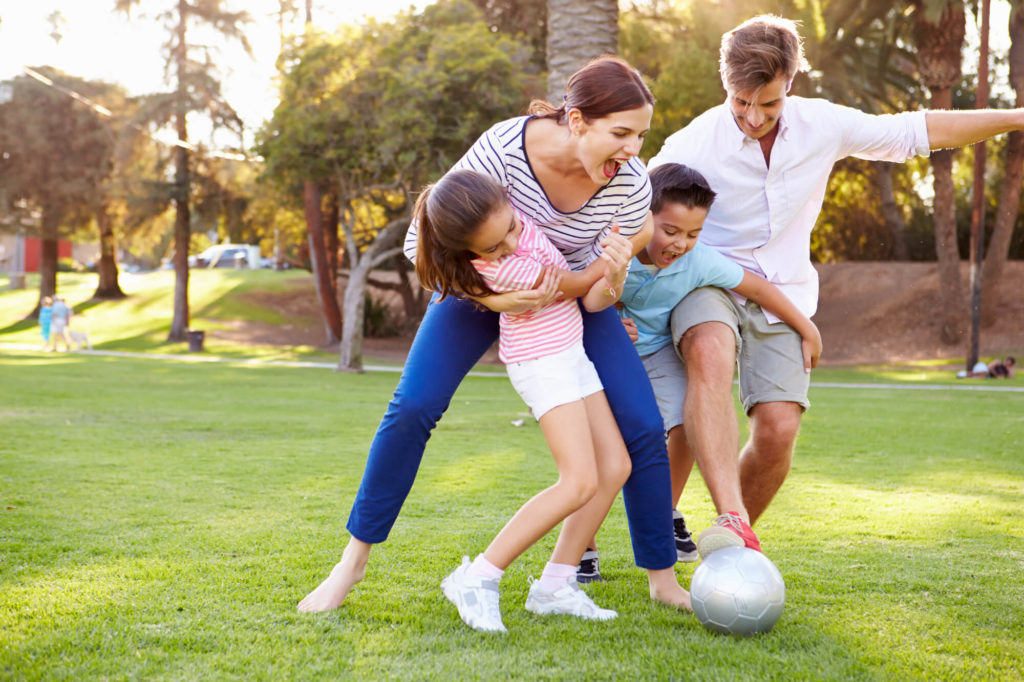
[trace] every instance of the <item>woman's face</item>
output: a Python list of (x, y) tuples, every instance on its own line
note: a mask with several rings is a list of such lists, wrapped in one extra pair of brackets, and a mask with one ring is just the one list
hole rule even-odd
[(578, 141), (578, 157), (591, 181), (600, 186), (605, 185), (614, 177), (620, 166), (639, 154), (645, 137), (650, 128), (653, 109), (652, 105), (646, 104), (639, 108), (613, 113), (602, 118), (585, 121), (578, 109), (571, 110), (569, 116), (570, 129)]

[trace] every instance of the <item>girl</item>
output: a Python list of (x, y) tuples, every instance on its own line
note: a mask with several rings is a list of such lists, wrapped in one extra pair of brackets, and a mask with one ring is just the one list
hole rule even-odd
[[(535, 101), (528, 115), (500, 122), (484, 133), (455, 167), (474, 170), (498, 180), (514, 209), (531, 218), (561, 252), (574, 272), (584, 270), (600, 253), (600, 242), (616, 223), (636, 254), (650, 237), (650, 186), (644, 166), (637, 158), (650, 125), (654, 99), (640, 76), (627, 62), (615, 57), (603, 57), (592, 62), (570, 77), (561, 107)], [(485, 310), (464, 299), (435, 297), (424, 315), (393, 398), (373, 440), (363, 478), (346, 525), (351, 535), (341, 559), (324, 581), (298, 604), (301, 611), (321, 611), (339, 607), (355, 583), (363, 579), (372, 544), (385, 541), (411, 488), (431, 430), (443, 414), (461, 380), (498, 336), (499, 313), (519, 313), (546, 305), (558, 294), (555, 274), (550, 271), (536, 289), (478, 297)], [(679, 586), (673, 568), (676, 556), (672, 531), (669, 469), (660, 416), (644, 369), (614, 310), (606, 309), (596, 313), (583, 312), (583, 340), (587, 355), (595, 366), (631, 458), (632, 472), (623, 490), (636, 564), (647, 569), (651, 598), (688, 609), (689, 595)], [(566, 519), (561, 535), (588, 541), (603, 519), (588, 514), (586, 506)], [(569, 299), (588, 293), (581, 283), (566, 282), (560, 290)], [(406, 253), (413, 257), (418, 243), (415, 224), (406, 239)]]
[[(497, 582), (514, 559), (577, 509), (590, 503), (604, 516), (629, 473), (629, 459), (595, 370), (584, 351), (582, 318), (576, 299), (562, 299), (524, 314), (501, 313), (499, 354), (516, 389), (538, 421), (554, 457), (559, 473), (558, 481), (526, 502), (486, 549), (471, 564), (467, 558), (441, 583), (445, 596), (456, 605), (464, 622), (477, 630), (505, 632), (500, 615)], [(445, 296), (477, 296), (533, 288), (543, 277), (545, 269), (556, 268), (566, 284), (574, 280), (589, 288), (580, 302), (587, 311), (603, 310), (616, 300), (632, 252), (628, 240), (614, 233), (602, 242), (602, 255), (582, 273), (568, 273), (566, 260), (530, 219), (514, 211), (498, 182), (471, 170), (455, 170), (424, 191), (417, 202), (414, 214), (419, 227), (416, 271), (422, 285)], [(539, 614), (564, 614), (603, 620), (616, 617), (615, 611), (598, 608), (575, 583), (576, 566), (585, 548), (560, 541), (540, 580), (532, 584), (525, 608)]]

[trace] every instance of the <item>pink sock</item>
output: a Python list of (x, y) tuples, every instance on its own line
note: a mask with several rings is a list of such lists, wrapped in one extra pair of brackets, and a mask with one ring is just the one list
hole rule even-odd
[(475, 559), (467, 570), (468, 574), (480, 577), (486, 579), (501, 579), (503, 575), (504, 570), (494, 565), (485, 558), (483, 554), (479, 554)]
[(569, 582), (574, 582), (577, 569), (577, 565), (567, 565), (548, 562), (539, 581), (541, 589), (548, 592), (556, 590)]

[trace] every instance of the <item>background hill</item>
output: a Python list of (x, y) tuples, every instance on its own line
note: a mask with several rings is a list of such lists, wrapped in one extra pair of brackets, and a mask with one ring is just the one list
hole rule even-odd
[[(817, 266), (821, 284), (820, 307), (814, 318), (822, 333), (825, 347), (822, 363), (828, 365), (896, 363), (946, 359), (960, 361), (967, 355), (968, 339), (956, 347), (940, 343), (936, 311), (939, 305), (938, 278), (934, 262), (851, 262)], [(260, 297), (266, 305), (295, 320), (288, 328), (262, 323), (238, 322), (236, 328), (216, 333), (234, 341), (255, 343), (321, 345), (325, 336), (318, 320), (311, 276), (303, 287)], [(1000, 317), (994, 327), (981, 330), (981, 355), (1024, 354), (1024, 262), (1012, 261), (1007, 264), (999, 294)], [(365, 339), (364, 348), (366, 354), (400, 360), (407, 351), (412, 336)], [(371, 289), (373, 295), (398, 307), (394, 294)], [(963, 283), (968, 283), (968, 268), (963, 265)], [(499, 363), (495, 352), (489, 361)]]
[[(934, 262), (852, 262), (818, 266), (821, 283), (821, 301), (815, 320), (821, 330), (826, 348), (821, 363), (828, 366), (860, 364), (962, 363), (967, 353), (967, 339), (954, 347), (940, 343), (935, 313), (939, 304), (938, 279)], [(319, 312), (312, 275), (302, 271), (244, 271), (194, 269), (190, 287), (191, 327), (206, 331), (206, 349), (212, 354), (245, 357), (303, 357), (336, 353), (337, 347), (324, 347), (325, 331)], [(165, 344), (170, 321), (173, 275), (172, 271), (122, 275), (122, 285), (129, 297), (121, 301), (89, 301), (96, 284), (95, 275), (61, 273), (58, 288), (78, 313), (72, 327), (87, 330), (97, 348), (154, 352), (184, 352), (185, 344)], [(1007, 263), (999, 296), (1000, 315), (995, 326), (982, 330), (981, 356), (1024, 355), (1024, 260)], [(29, 289), (9, 291), (0, 279), (0, 342), (39, 344), (38, 326), (25, 316), (36, 302), (38, 281), (29, 280)], [(365, 339), (364, 352), (368, 362), (402, 362), (412, 339), (412, 334)], [(371, 288), (378, 319), (400, 308), (396, 293)], [(496, 352), (492, 351), (484, 360), (499, 365)], [(387, 327), (388, 319), (378, 321)], [(962, 277), (967, 281), (966, 265)]]

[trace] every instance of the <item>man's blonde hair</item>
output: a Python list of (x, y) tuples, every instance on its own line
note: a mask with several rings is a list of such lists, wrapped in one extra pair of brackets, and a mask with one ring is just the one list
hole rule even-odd
[(742, 92), (759, 89), (776, 79), (780, 75), (785, 75), (790, 81), (798, 72), (809, 68), (804, 55), (802, 42), (795, 21), (768, 14), (751, 18), (723, 35), (720, 52), (720, 72), (723, 84), (728, 92)]

